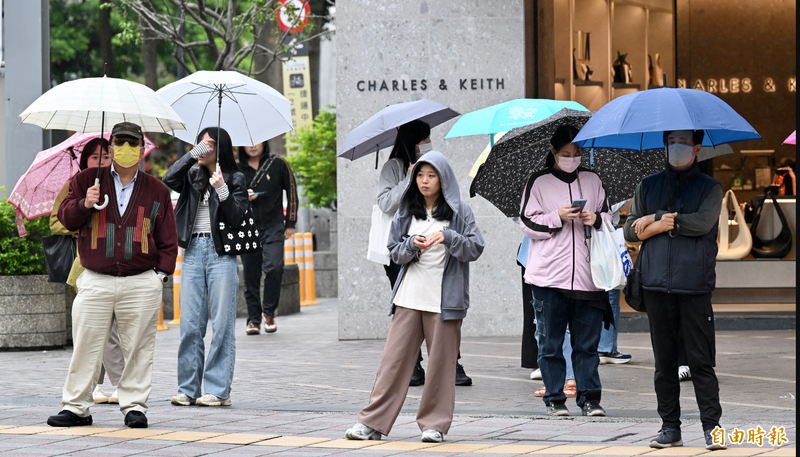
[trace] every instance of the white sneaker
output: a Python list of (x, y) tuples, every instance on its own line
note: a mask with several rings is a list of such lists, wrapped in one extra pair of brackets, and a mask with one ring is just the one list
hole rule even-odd
[(380, 440), (382, 436), (381, 433), (365, 425), (358, 423), (357, 422), (354, 426), (347, 430), (345, 435), (347, 439), (352, 440)]
[(689, 366), (679, 366), (678, 371), (678, 377), (680, 382), (684, 381), (691, 380), (691, 374)]
[(223, 399), (216, 396), (212, 394), (207, 393), (200, 397), (201, 398), (196, 399), (195, 404), (201, 406), (230, 406), (231, 402), (230, 398)]
[(438, 431), (432, 429), (428, 429), (423, 431), (421, 441), (424, 442), (439, 443), (443, 441), (443, 435)]
[(99, 385), (96, 385), (96, 386), (92, 394), (93, 398), (95, 404), (105, 403), (109, 403), (109, 398), (101, 389)]
[(530, 379), (533, 380), (542, 380), (542, 377), (541, 370), (538, 368), (531, 372)]
[(108, 403), (119, 404), (118, 391), (118, 389), (115, 389), (115, 390), (108, 400)]
[(171, 402), (174, 405), (182, 406), (186, 406), (195, 404), (196, 400), (181, 392), (178, 393), (178, 394), (172, 397)]

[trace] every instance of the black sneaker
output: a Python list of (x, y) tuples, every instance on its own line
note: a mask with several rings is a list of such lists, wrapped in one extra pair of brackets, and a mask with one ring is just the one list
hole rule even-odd
[(570, 416), (569, 412), (564, 402), (548, 402), (547, 405), (547, 416)]
[(125, 417), (125, 425), (131, 428), (148, 428), (148, 422), (145, 414), (139, 411), (134, 410), (127, 413)]
[(62, 427), (85, 426), (92, 425), (93, 421), (92, 416), (90, 415), (83, 417), (78, 416), (72, 412), (67, 410), (62, 410), (57, 415), (51, 416), (47, 419), (47, 424), (54, 427)]
[(455, 384), (457, 386), (472, 386), (472, 379), (468, 376), (467, 376), (463, 367), (460, 363), (457, 363), (456, 369)]
[(654, 448), (662, 449), (664, 448), (684, 446), (681, 437), (681, 433), (680, 429), (663, 428), (659, 431), (659, 435), (655, 439), (651, 441), (649, 447)]
[(706, 449), (711, 450), (722, 450), (727, 449), (724, 443), (720, 444), (721, 443), (715, 443), (713, 439), (712, 433), (714, 429), (708, 429), (704, 431), (705, 442), (706, 444)]
[(590, 400), (586, 400), (581, 408), (583, 416), (605, 416), (606, 414), (604, 410), (600, 405), (598, 400), (592, 399)]
[(409, 386), (420, 386), (424, 385), (425, 381), (425, 372), (421, 365), (420, 361), (417, 361), (410, 381)]

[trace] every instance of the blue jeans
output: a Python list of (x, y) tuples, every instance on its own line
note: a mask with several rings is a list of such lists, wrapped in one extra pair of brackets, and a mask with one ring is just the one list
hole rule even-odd
[[(184, 254), (180, 290), (180, 340), (178, 352), (178, 381), (179, 391), (193, 398), (201, 397), (201, 380), (204, 385), (204, 393), (209, 393), (224, 399), (229, 398), (234, 371), (236, 345), (235, 338), (236, 298), (239, 280), (236, 256), (217, 256), (211, 238), (192, 238)], [(211, 313), (212, 337), (208, 356), (206, 361), (204, 339), (209, 318), (209, 304)]]
[[(564, 342), (562, 346), (562, 353), (564, 357), (566, 364), (566, 380), (574, 379), (575, 377), (571, 359), (572, 349), (570, 341), (571, 339), (569, 328), (566, 329), (565, 335)], [(537, 345), (540, 347), (541, 343), (538, 331), (537, 330), (536, 336)], [(537, 356), (537, 364), (539, 359)]]
[(614, 321), (614, 325), (609, 327), (607, 330), (603, 327), (601, 332), (601, 336), (598, 348), (598, 352), (616, 353), (618, 351), (617, 342), (620, 311), (620, 290), (614, 289), (609, 292), (609, 299), (613, 314)]
[(566, 363), (563, 348), (568, 326), (570, 330), (570, 339), (572, 350), (571, 357), (577, 388), (576, 404), (580, 407), (589, 399), (601, 400), (601, 386), (598, 370), (599, 359), (597, 349), (599, 343), (603, 312), (598, 308), (592, 307), (585, 301), (569, 298), (557, 290), (533, 286), (534, 307), (540, 344), (539, 353), (539, 362), (546, 390), (543, 400), (546, 404), (550, 402), (562, 402), (566, 400), (563, 389), (566, 372)]

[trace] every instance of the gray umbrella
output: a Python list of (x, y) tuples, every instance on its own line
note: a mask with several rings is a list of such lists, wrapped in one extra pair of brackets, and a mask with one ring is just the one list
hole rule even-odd
[[(486, 161), (480, 168), (470, 187), (470, 196), (480, 195), (499, 209), (508, 217), (519, 217), (520, 206), (525, 184), (531, 174), (544, 168), (547, 155), (550, 151), (550, 139), (560, 125), (571, 125), (579, 129), (588, 121), (592, 113), (567, 109), (562, 110), (540, 122), (512, 130), (501, 139), (492, 149)], [(665, 154), (663, 149), (640, 151), (630, 151), (615, 149), (596, 149), (584, 152), (581, 166), (594, 169), (600, 177), (608, 193), (609, 202), (613, 204), (631, 198), (637, 185), (645, 177), (663, 170), (665, 165)]]

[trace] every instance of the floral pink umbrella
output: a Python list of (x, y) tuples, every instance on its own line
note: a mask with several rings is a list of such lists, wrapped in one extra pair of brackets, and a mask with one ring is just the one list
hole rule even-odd
[(785, 144), (789, 144), (796, 145), (796, 131), (795, 131), (782, 143)]
[[(18, 230), (21, 237), (27, 234), (22, 220), (23, 216), (29, 220), (51, 213), (56, 197), (66, 182), (79, 172), (79, 166), (80, 156), (85, 145), (91, 140), (99, 137), (100, 133), (76, 133), (63, 142), (47, 150), (39, 152), (34, 161), (26, 172), (18, 181), (8, 199), (8, 203), (15, 207), (15, 213)], [(157, 147), (146, 135), (144, 157)], [(110, 131), (103, 136), (110, 141)]]

